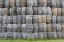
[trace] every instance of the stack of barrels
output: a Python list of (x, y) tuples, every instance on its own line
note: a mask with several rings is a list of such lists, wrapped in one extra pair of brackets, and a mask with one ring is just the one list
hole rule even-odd
[(0, 0), (0, 39), (27, 39), (31, 38), (35, 40), (36, 39), (47, 39), (45, 38), (50, 39), (64, 39), (64, 3), (63, 5), (64, 1), (64, 0)]

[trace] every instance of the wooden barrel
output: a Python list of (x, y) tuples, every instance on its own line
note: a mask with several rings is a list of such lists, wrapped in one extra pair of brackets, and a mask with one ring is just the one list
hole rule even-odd
[(38, 24), (33, 24), (33, 32), (38, 32)]
[(0, 31), (0, 39), (2, 39), (2, 33)]
[(27, 33), (22, 33), (22, 39), (27, 39)]
[(12, 35), (14, 40), (17, 39), (17, 32), (11, 32), (14, 34)]
[(30, 38), (34, 40), (34, 37), (32, 33), (28, 33), (27, 36), (27, 40), (30, 39)]
[(27, 0), (21, 0), (21, 6), (24, 7), (28, 5), (26, 4), (27, 2)]
[(26, 15), (22, 15), (22, 23), (24, 23), (25, 25), (26, 21)]
[(51, 23), (51, 15), (47, 15), (46, 18), (46, 23)]
[(56, 24), (52, 24), (52, 32), (56, 32)]
[(17, 16), (13, 16), (13, 24), (16, 24), (17, 22)]
[(52, 16), (52, 22), (53, 24), (56, 23), (56, 17), (58, 16)]
[(0, 16), (4, 15), (3, 14), (3, 8), (0, 8)]
[(38, 6), (41, 6), (42, 8), (43, 4), (43, 0), (38, 0)]
[(33, 0), (33, 6), (38, 6), (38, 0)]
[(58, 14), (56, 15), (61, 16), (61, 8), (58, 8), (57, 11)]
[(53, 15), (57, 15), (57, 8), (52, 8), (52, 13)]
[(62, 39), (64, 39), (64, 31), (62, 31), (61, 35), (62, 33)]
[(8, 24), (7, 27), (7, 32), (12, 32), (12, 24)]
[(9, 8), (10, 6), (10, 0), (6, 0), (5, 3), (5, 8)]
[(47, 7), (47, 0), (43, 0), (43, 7)]
[(17, 30), (18, 25), (17, 24), (13, 24), (12, 27), (12, 32), (16, 32)]
[(38, 15), (42, 15), (42, 7), (38, 7)]
[(3, 11), (3, 15), (9, 15), (9, 11), (8, 8), (4, 8)]
[(32, 24), (32, 15), (26, 15), (26, 24)]
[(37, 16), (37, 21), (38, 23), (42, 23), (42, 16), (40, 15)]
[(37, 7), (33, 7), (33, 15), (37, 15), (38, 11), (37, 12), (38, 8)]
[(22, 8), (21, 7), (17, 7), (17, 15), (21, 15), (22, 13)]
[(2, 39), (7, 39), (7, 33), (2, 33)]
[(28, 7), (32, 7), (33, 5), (33, 0), (27, 0), (27, 5)]
[(43, 32), (43, 38), (46, 39), (47, 37), (47, 32)]
[(16, 5), (16, 0), (10, 0), (10, 5), (11, 7), (15, 7)]
[(61, 13), (63, 17), (64, 14), (64, 8), (61, 8)]
[(27, 7), (26, 12), (27, 15), (32, 15), (33, 13), (33, 8), (31, 7)]
[(55, 39), (57, 38), (57, 36), (56, 32), (52, 32), (52, 38)]
[(2, 0), (0, 0), (0, 8), (4, 7), (4, 1)]
[(51, 28), (52, 30), (51, 25), (51, 24), (47, 24), (47, 32), (51, 32)]
[(64, 2), (63, 0), (61, 4), (62, 6), (62, 8), (64, 8), (64, 4), (63, 6)]
[(62, 39), (62, 35), (61, 32), (57, 32), (57, 37), (58, 39)]
[(51, 0), (47, 0), (47, 6), (50, 7), (51, 5)]
[(0, 16), (0, 24), (4, 23), (3, 22), (3, 16)]
[(47, 29), (46, 23), (42, 23), (42, 29), (44, 33), (45, 31), (46, 33)]
[(60, 4), (60, 0), (56, 0), (56, 7), (59, 8), (61, 3)]
[(57, 23), (61, 23), (61, 16), (57, 16), (57, 21), (56, 19)]
[(47, 15), (47, 8), (45, 7), (44, 6), (42, 10), (43, 14), (43, 15)]
[(52, 7), (56, 7), (56, 0), (51, 0), (51, 3)]
[(7, 22), (7, 16), (3, 16), (3, 24), (6, 24)]
[(46, 23), (46, 15), (42, 15), (42, 23)]
[(26, 7), (22, 7), (22, 15), (26, 15)]
[(38, 32), (38, 37), (39, 39), (43, 39), (43, 32)]
[(18, 24), (17, 32), (22, 32), (22, 24)]
[(34, 39), (38, 39), (38, 33), (32, 33), (34, 37)]
[(33, 24), (36, 24), (37, 22), (37, 15), (33, 15), (32, 20)]
[(63, 33), (64, 29), (64, 23), (62, 23), (61, 26), (61, 30)]
[(33, 24), (26, 24), (26, 29), (25, 29), (27, 33), (32, 33), (33, 31)]
[(50, 7), (47, 7), (47, 13), (48, 15), (52, 15), (52, 11)]
[(19, 7), (21, 6), (21, 0), (16, 0), (16, 6)]
[(3, 27), (1, 23), (0, 25), (0, 32), (2, 32), (2, 27)]
[(22, 22), (22, 15), (18, 15), (17, 18), (18, 19), (17, 21), (20, 25)]
[(47, 37), (48, 39), (52, 39), (52, 32), (47, 32)]
[(60, 24), (56, 24), (57, 32), (61, 32), (61, 25)]
[(22, 24), (22, 32), (25, 33), (26, 31), (26, 24)]
[(41, 32), (43, 31), (42, 23), (39, 23), (38, 26), (38, 31)]
[(17, 33), (17, 39), (21, 39), (22, 37), (22, 33)]

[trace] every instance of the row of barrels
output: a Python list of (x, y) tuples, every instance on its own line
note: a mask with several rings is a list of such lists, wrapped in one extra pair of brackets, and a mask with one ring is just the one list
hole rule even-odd
[(5, 7), (9, 8), (10, 7), (28, 7), (26, 6), (30, 7), (35, 6), (48, 7), (46, 6), (51, 7), (64, 7), (63, 3), (64, 5), (64, 0), (59, 1), (61, 0), (0, 0), (0, 7)]
[(24, 33), (12, 32), (6, 32), (8, 33), (3, 32), (5, 33), (0, 33), (0, 39), (30, 39), (30, 38), (34, 40), (39, 39), (58, 39), (56, 38), (61, 39), (63, 38), (64, 40), (64, 32), (44, 32), (32, 33)]
[(19, 24), (17, 23), (22, 24), (31, 24), (44, 23), (48, 23), (46, 24), (53, 23), (61, 23), (59, 24), (64, 23), (64, 16), (57, 16), (45, 15), (19, 15), (17, 16), (0, 16), (0, 24)]
[(39, 24), (0, 24), (0, 32), (22, 32), (27, 33), (25, 32), (29, 33), (40, 32), (59, 32), (64, 31), (64, 23), (60, 24), (51, 24), (41, 23)]
[(22, 7), (19, 7), (15, 8), (17, 7), (13, 7), (11, 8), (7, 9), (9, 8), (0, 8), (0, 16), (5, 15), (11, 16), (18, 15), (57, 15), (55, 16), (59, 15), (57, 16), (64, 15), (64, 8), (54, 8), (46, 7), (48, 8), (44, 7), (24, 7), (20, 8)]

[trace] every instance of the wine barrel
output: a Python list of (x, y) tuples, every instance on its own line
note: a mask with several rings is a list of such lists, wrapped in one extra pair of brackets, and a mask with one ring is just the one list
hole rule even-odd
[(14, 35), (12, 35), (14, 40), (17, 39), (17, 32), (13, 32), (12, 34)]
[(17, 22), (17, 16), (13, 16), (13, 24), (16, 24)]
[(7, 24), (12, 24), (12, 18), (13, 20), (12, 16), (8, 16), (7, 20)]
[(61, 16), (61, 23), (64, 23), (64, 16)]
[(33, 8), (31, 7), (27, 7), (26, 10), (26, 14), (29, 15), (33, 15)]
[(3, 8), (0, 8), (0, 16), (3, 16)]
[(2, 34), (0, 31), (0, 39), (3, 39)]
[(0, 32), (2, 32), (2, 29), (3, 25), (1, 23), (0, 25)]
[(51, 23), (51, 15), (47, 15), (46, 18), (46, 23)]
[(33, 31), (33, 24), (26, 24), (26, 29), (25, 29), (27, 33), (32, 33)]
[(62, 34), (62, 39), (64, 39), (64, 31), (62, 31), (61, 36)]
[(21, 7), (24, 7), (28, 5), (26, 4), (27, 2), (27, 0), (21, 0)]
[(4, 1), (2, 0), (0, 0), (0, 8), (4, 7)]
[(42, 23), (46, 23), (46, 15), (42, 15)]
[(52, 39), (52, 32), (47, 32), (47, 37), (48, 39)]
[(57, 21), (56, 19), (57, 23), (61, 23), (61, 16), (57, 16)]
[(11, 7), (15, 7), (16, 5), (16, 0), (10, 0), (10, 5)]
[(57, 37), (58, 39), (62, 39), (62, 35), (61, 32), (57, 32)]
[(43, 15), (47, 15), (47, 8), (45, 7), (43, 7), (42, 12), (43, 10)]
[(33, 17), (32, 18), (32, 22), (33, 24), (37, 24), (37, 15), (32, 15)]
[(56, 7), (56, 0), (51, 0), (51, 3), (52, 7)]
[(26, 24), (22, 24), (22, 33), (25, 33), (26, 31)]
[(27, 5), (28, 7), (32, 7), (33, 5), (33, 0), (27, 0)]
[(61, 4), (62, 6), (62, 8), (64, 8), (64, 4), (63, 6), (64, 2), (63, 0)]
[(61, 30), (63, 33), (64, 29), (64, 23), (62, 23), (61, 26)]
[(64, 8), (61, 8), (61, 13), (63, 17), (64, 14)]
[(33, 6), (38, 6), (38, 0), (33, 0)]
[(12, 24), (8, 24), (7, 27), (7, 32), (12, 32)]
[(59, 8), (61, 3), (60, 4), (60, 0), (56, 0), (56, 7)]
[(38, 11), (37, 12), (38, 8), (37, 7), (33, 7), (33, 15), (37, 15)]
[(52, 32), (56, 32), (56, 24), (52, 24)]
[(47, 27), (46, 23), (42, 23), (42, 28), (43, 32), (46, 32), (47, 31)]
[(47, 0), (43, 0), (43, 7), (47, 7)]
[(42, 16), (40, 15), (37, 16), (37, 21), (38, 23), (42, 23)]
[(43, 39), (43, 32), (38, 32), (38, 37), (39, 39)]
[(38, 15), (42, 15), (42, 7), (38, 7)]
[(58, 8), (57, 11), (58, 14), (56, 15), (61, 16), (61, 8)]
[(26, 15), (26, 7), (22, 7), (22, 15)]
[(22, 34), (21, 33), (17, 33), (17, 39), (21, 39), (22, 38)]
[(47, 32), (51, 32), (51, 28), (52, 30), (51, 25), (51, 24), (47, 24)]
[(52, 15), (52, 11), (50, 7), (47, 7), (47, 15)]
[(7, 16), (3, 16), (3, 24), (6, 24), (7, 22)]
[(16, 6), (19, 7), (21, 6), (21, 0), (16, 0)]
[(52, 14), (57, 16), (57, 8), (52, 8)]
[(0, 24), (4, 23), (3, 22), (3, 16), (0, 16)]
[(17, 21), (20, 25), (22, 22), (22, 15), (18, 15), (17, 17)]
[(43, 0), (38, 0), (38, 6), (42, 7), (43, 5)]
[(38, 24), (33, 24), (33, 32), (38, 32)]
[(32, 24), (32, 15), (26, 15), (26, 24)]
[(57, 37), (57, 36), (56, 32), (52, 32), (52, 38), (56, 39)]
[(7, 39), (13, 39), (13, 33), (11, 32), (7, 32)]
[(47, 32), (43, 32), (43, 37), (44, 39), (47, 38)]
[(41, 32), (43, 31), (42, 23), (39, 23), (38, 26), (38, 31)]
[(56, 23), (56, 17), (58, 16), (52, 16), (52, 22), (53, 24)]
[(6, 0), (5, 3), (5, 8), (9, 8), (10, 6), (10, 0)]
[(47, 0), (47, 6), (50, 7), (51, 7), (51, 0)]
[(18, 25), (17, 24), (13, 24), (12, 27), (12, 32), (16, 32), (17, 30)]
[(17, 7), (17, 15), (21, 15), (22, 13), (22, 8), (21, 7)]
[(2, 39), (7, 39), (7, 33), (2, 33)]
[(38, 33), (33, 33), (34, 39), (38, 39)]
[(26, 15), (22, 15), (22, 23), (24, 23), (25, 25), (26, 21)]
[(27, 39), (27, 33), (22, 33), (22, 39)]

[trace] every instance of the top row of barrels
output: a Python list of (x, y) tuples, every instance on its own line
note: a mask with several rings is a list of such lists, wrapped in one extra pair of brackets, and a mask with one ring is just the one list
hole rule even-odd
[(0, 8), (4, 8), (7, 7), (5, 8), (14, 7), (28, 7), (26, 6), (30, 7), (34, 7), (32, 6), (37, 7), (37, 6), (44, 7), (58, 7), (56, 8), (60, 7), (63, 8), (64, 6), (64, 0), (0, 0)]

